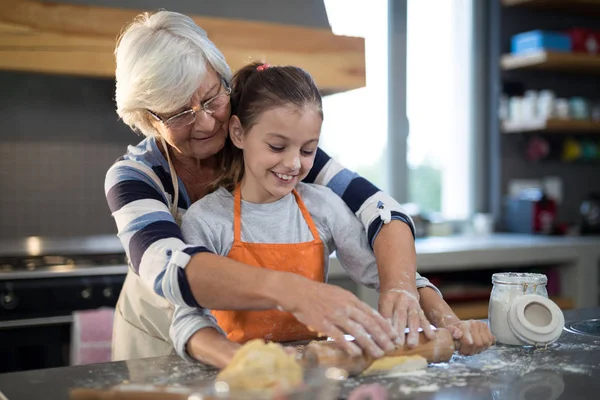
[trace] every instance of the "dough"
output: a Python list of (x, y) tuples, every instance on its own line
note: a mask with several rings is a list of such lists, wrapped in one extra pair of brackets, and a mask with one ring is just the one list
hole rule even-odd
[(216, 380), (226, 382), (231, 391), (280, 390), (288, 390), (301, 384), (303, 380), (303, 371), (301, 366), (294, 356), (285, 351), (283, 346), (274, 342), (266, 343), (261, 339), (256, 339), (248, 342), (237, 351), (229, 365), (217, 375)]
[(419, 355), (413, 355), (411, 356), (383, 357), (374, 361), (363, 373), (363, 375), (369, 375), (392, 372), (407, 372), (425, 369), (428, 365), (427, 359)]

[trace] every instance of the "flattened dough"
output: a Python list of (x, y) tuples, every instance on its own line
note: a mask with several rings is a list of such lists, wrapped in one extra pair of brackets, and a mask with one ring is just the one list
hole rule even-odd
[(425, 369), (428, 365), (427, 359), (419, 355), (413, 355), (411, 356), (385, 357), (375, 360), (363, 373), (363, 375), (369, 375), (393, 372), (407, 372)]
[(237, 351), (229, 365), (218, 374), (216, 379), (227, 383), (231, 391), (247, 391), (273, 389), (284, 390), (296, 387), (302, 383), (303, 377), (303, 369), (292, 354), (287, 353), (281, 345), (273, 342), (267, 343), (260, 339), (256, 339), (248, 342)]

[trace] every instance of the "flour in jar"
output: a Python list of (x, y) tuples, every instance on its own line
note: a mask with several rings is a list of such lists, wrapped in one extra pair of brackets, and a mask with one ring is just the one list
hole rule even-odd
[(508, 321), (509, 310), (518, 297), (528, 294), (536, 294), (544, 297), (548, 297), (546, 287), (547, 279), (546, 275), (533, 273), (497, 273), (492, 276), (493, 288), (490, 298), (489, 309), (489, 321), (490, 329), (499, 343), (514, 345), (523, 345), (523, 343), (515, 336), (510, 327)]

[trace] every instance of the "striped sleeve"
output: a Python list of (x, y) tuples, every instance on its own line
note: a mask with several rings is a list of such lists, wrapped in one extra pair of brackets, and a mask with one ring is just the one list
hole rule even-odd
[(383, 215), (389, 214), (392, 220), (400, 220), (409, 225), (414, 237), (415, 231), (413, 222), (409, 215), (405, 213), (400, 204), (391, 197), (380, 190), (370, 182), (357, 174), (345, 168), (319, 148), (316, 155), (313, 167), (305, 179), (304, 183), (313, 183), (327, 186), (342, 199), (362, 223), (367, 233), (371, 248), (384, 223)]
[(185, 245), (181, 232), (168, 208), (169, 196), (161, 180), (153, 169), (142, 163), (131, 160), (123, 159), (113, 165), (107, 173), (105, 181), (105, 193), (109, 207), (117, 226), (119, 237), (129, 260), (130, 268), (159, 295), (176, 305), (198, 307), (187, 281), (184, 271), (191, 256), (196, 253), (209, 251), (202, 247)]

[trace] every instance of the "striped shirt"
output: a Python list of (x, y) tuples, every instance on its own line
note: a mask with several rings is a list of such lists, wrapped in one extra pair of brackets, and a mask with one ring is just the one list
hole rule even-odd
[[(176, 305), (183, 306), (201, 307), (194, 299), (185, 275), (184, 270), (192, 255), (210, 251), (204, 247), (188, 245), (184, 242), (180, 229), (170, 212), (169, 207), (174, 197), (174, 190), (167, 161), (159, 150), (155, 138), (146, 138), (136, 146), (129, 146), (127, 153), (108, 170), (105, 181), (105, 192), (110, 209), (118, 227), (118, 234), (129, 260), (130, 268), (159, 295)], [(403, 211), (399, 204), (368, 181), (343, 167), (319, 149), (316, 154), (313, 167), (303, 182), (327, 186), (344, 201), (366, 229), (371, 247), (386, 217), (403, 221), (409, 225), (414, 235), (412, 220)], [(183, 182), (179, 180), (178, 212), (183, 215), (192, 203)]]

